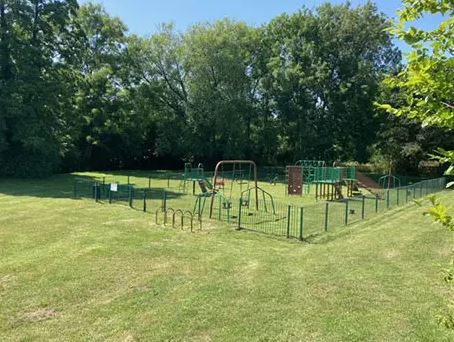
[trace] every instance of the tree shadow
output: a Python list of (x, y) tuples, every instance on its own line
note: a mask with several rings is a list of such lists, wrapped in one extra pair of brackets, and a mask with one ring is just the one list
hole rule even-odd
[[(4, 178), (0, 179), (0, 195), (48, 198), (64, 198), (71, 199), (94, 198), (94, 183), (102, 184), (104, 181), (104, 194), (103, 199), (107, 198), (107, 190), (110, 186), (110, 181), (124, 180), (125, 184), (128, 177), (140, 177), (145, 183), (150, 176), (153, 179), (165, 179), (171, 176), (165, 172), (150, 172), (145, 177), (145, 172), (137, 172), (120, 173), (118, 172), (112, 173), (74, 174), (58, 174), (47, 178), (37, 179), (28, 179)], [(143, 191), (146, 191), (148, 199), (161, 199), (165, 190), (167, 200), (176, 198), (186, 195), (163, 187), (152, 187), (149, 189), (146, 187), (139, 187), (133, 183), (129, 183), (133, 188), (134, 199), (143, 198)], [(177, 179), (177, 173), (172, 173), (172, 179)]]

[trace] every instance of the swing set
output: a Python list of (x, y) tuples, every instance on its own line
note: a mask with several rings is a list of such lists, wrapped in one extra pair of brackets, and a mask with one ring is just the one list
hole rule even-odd
[[(240, 196), (243, 192), (243, 186), (246, 186), (248, 191), (251, 188), (249, 183), (253, 175), (254, 188), (255, 192), (255, 206), (258, 211), (258, 196), (257, 175), (257, 168), (255, 162), (250, 160), (222, 160), (217, 163), (215, 169), (213, 179), (214, 188), (213, 189), (213, 195), (211, 196), (210, 211), (209, 217), (212, 218), (213, 214), (214, 200), (215, 202), (214, 195), (219, 194), (225, 199), (223, 205), (224, 207), (228, 207), (229, 210), (231, 206), (231, 201), (233, 193), (234, 185), (236, 182), (240, 187)], [(226, 171), (223, 167), (227, 165), (233, 165), (232, 171)], [(242, 168), (241, 165), (249, 165), (247, 177), (246, 175), (247, 169)], [(229, 186), (225, 186), (229, 180)], [(228, 196), (226, 193), (226, 188), (228, 191)]]

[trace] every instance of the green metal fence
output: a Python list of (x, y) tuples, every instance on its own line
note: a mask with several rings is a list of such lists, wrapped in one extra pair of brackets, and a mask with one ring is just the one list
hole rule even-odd
[[(221, 196), (216, 195), (213, 204), (212, 219), (228, 223), (239, 229), (245, 229), (282, 237), (301, 239), (316, 235), (358, 222), (411, 202), (415, 199), (443, 190), (445, 186), (445, 178), (436, 178), (401, 187), (383, 190), (375, 196), (360, 196), (337, 201), (325, 202), (303, 207), (276, 202), (266, 198), (259, 200), (257, 204), (243, 198), (229, 201)], [(190, 212), (199, 218), (209, 218), (209, 212), (211, 197), (199, 197), (198, 202), (195, 195), (180, 192), (176, 189), (167, 189), (135, 186), (131, 184), (117, 184), (116, 191), (112, 191), (111, 184), (104, 181), (94, 181), (77, 180), (74, 184), (74, 197), (87, 197), (103, 202), (124, 204), (145, 212), (154, 213), (158, 210), (165, 211), (170, 207)]]
[(438, 178), (423, 181), (402, 187), (384, 190), (382, 194), (374, 196), (360, 196), (339, 201), (325, 202), (310, 206), (302, 207), (275, 203), (276, 213), (264, 212), (259, 204), (259, 209), (238, 207), (238, 219), (236, 223), (237, 228), (253, 230), (264, 233), (292, 238), (302, 239), (338, 228), (349, 225), (380, 214), (392, 209), (406, 204), (416, 199), (445, 189), (445, 178)]

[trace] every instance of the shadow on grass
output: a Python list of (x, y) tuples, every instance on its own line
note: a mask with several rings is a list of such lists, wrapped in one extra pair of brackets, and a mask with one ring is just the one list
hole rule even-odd
[[(172, 172), (172, 175), (163, 171), (143, 172), (145, 171), (129, 171), (126, 173), (113, 172), (109, 173), (100, 173), (86, 174), (82, 173), (68, 174), (58, 174), (47, 178), (37, 179), (28, 179), (4, 178), (0, 179), (0, 195), (15, 196), (26, 196), (46, 198), (66, 198), (70, 199), (93, 198), (93, 186), (96, 182), (100, 183), (104, 181), (106, 183), (105, 189), (109, 187), (108, 183), (124, 181), (123, 186), (129, 177), (139, 177), (146, 181), (150, 177), (154, 179), (178, 179), (178, 173)], [(150, 200), (157, 199), (161, 199), (165, 189), (167, 199), (174, 199), (183, 196), (184, 194), (161, 187), (152, 187), (151, 190), (147, 188), (143, 188), (135, 189), (134, 194), (136, 200), (140, 195), (143, 199), (143, 190), (147, 189), (147, 196)], [(102, 199), (107, 199), (107, 191), (105, 190)], [(130, 185), (135, 186), (132, 181)]]

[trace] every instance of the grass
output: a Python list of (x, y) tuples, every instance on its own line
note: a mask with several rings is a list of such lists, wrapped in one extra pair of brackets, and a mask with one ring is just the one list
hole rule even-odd
[[(87, 199), (70, 199), (73, 176), (63, 175), (46, 180), (0, 180), (0, 341), (39, 340), (103, 340), (126, 341), (142, 340), (245, 341), (281, 340), (340, 341), (385, 341), (389, 340), (426, 341), (454, 340), (454, 335), (437, 326), (434, 316), (444, 308), (447, 289), (442, 280), (440, 269), (447, 264), (452, 255), (453, 236), (421, 215), (422, 209), (413, 204), (316, 238), (309, 243), (280, 239), (245, 231), (236, 231), (230, 226), (217, 222), (205, 221), (203, 231), (192, 234), (155, 225), (153, 216), (121, 205), (97, 204)], [(445, 192), (440, 195), (446, 203), (454, 203), (454, 192)]]

